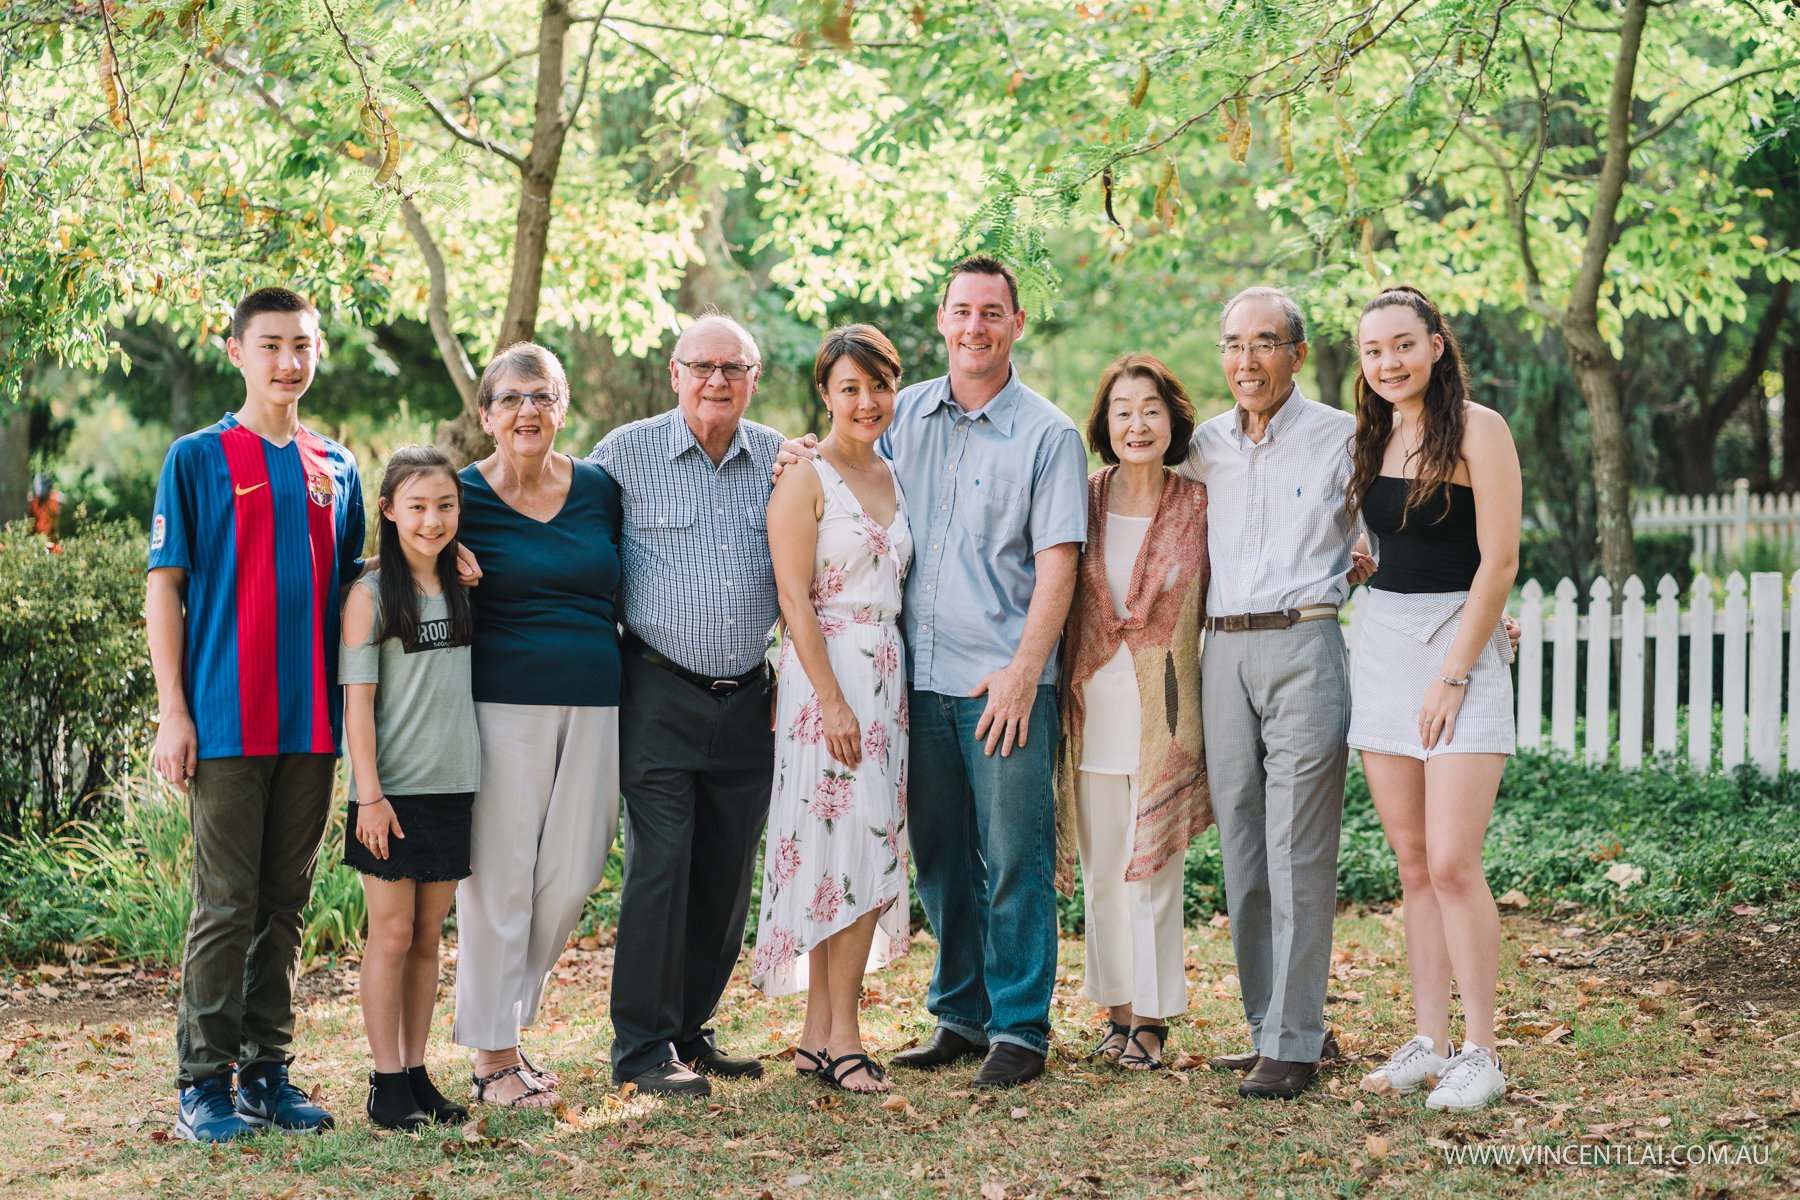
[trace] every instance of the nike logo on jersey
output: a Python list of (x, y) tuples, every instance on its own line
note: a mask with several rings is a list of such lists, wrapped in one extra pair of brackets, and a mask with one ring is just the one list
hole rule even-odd
[(240, 497), (261, 487), (266, 486), (266, 480), (265, 482), (252, 485), (245, 487), (235, 487), (235, 494)]

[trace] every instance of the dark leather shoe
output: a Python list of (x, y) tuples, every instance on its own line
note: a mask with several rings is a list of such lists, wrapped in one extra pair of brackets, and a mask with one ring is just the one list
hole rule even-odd
[(992, 1045), (972, 1083), (976, 1087), (1009, 1087), (1028, 1082), (1044, 1074), (1046, 1058), (1015, 1043), (999, 1042)]
[(987, 1054), (989, 1049), (986, 1043), (973, 1042), (947, 1027), (938, 1026), (924, 1043), (914, 1048), (893, 1055), (890, 1060), (890, 1066), (919, 1070), (934, 1070), (967, 1057), (979, 1057)]
[(698, 1056), (688, 1064), (693, 1070), (703, 1074), (727, 1078), (760, 1079), (764, 1074), (764, 1067), (760, 1060), (752, 1056), (738, 1056), (730, 1055), (719, 1049), (713, 1048)]
[(1292, 1099), (1300, 1095), (1319, 1071), (1316, 1063), (1289, 1062), (1263, 1058), (1241, 1083), (1238, 1090), (1243, 1097)]
[(649, 1094), (689, 1096), (709, 1096), (713, 1090), (706, 1079), (690, 1070), (678, 1061), (668, 1060), (629, 1080), (639, 1092)]
[[(1247, 1072), (1253, 1070), (1262, 1057), (1254, 1049), (1246, 1053), (1226, 1055), (1213, 1058), (1210, 1062), (1211, 1068), (1219, 1071)], [(1335, 1038), (1335, 1033), (1328, 1032), (1320, 1054), (1320, 1061), (1336, 1060), (1342, 1056)]]

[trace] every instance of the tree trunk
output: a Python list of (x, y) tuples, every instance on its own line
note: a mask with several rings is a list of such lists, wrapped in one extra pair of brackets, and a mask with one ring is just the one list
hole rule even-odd
[[(507, 303), (495, 345), (497, 349), (534, 340), (551, 216), (550, 202), (568, 129), (564, 111), (564, 53), (571, 19), (566, 0), (544, 0), (541, 10), (537, 57), (537, 87), (531, 149), (521, 170), (521, 189), (516, 218), (512, 271)], [(481, 428), (471, 389), (466, 395), (463, 414), (439, 427), (435, 441), (454, 459), (465, 464), (491, 453), (492, 441)], [(444, 336), (439, 336), (440, 353), (444, 351)]]
[(1610, 348), (1599, 329), (1598, 302), (1616, 230), (1616, 213), (1629, 172), (1636, 61), (1651, 0), (1627, 0), (1623, 16), (1607, 120), (1606, 148), (1577, 276), (1560, 323), (1573, 374), (1589, 409), (1593, 440), (1597, 529), (1602, 571), (1613, 584), (1616, 603), (1623, 601), (1622, 583), (1636, 571), (1630, 507), (1630, 444), (1621, 407), (1618, 369)]
[(1344, 385), (1352, 364), (1352, 358), (1339, 336), (1333, 335), (1321, 339), (1311, 345), (1311, 358), (1315, 367), (1318, 394), (1311, 398), (1334, 408), (1344, 408)]
[(1682, 413), (1681, 426), (1682, 432), (1679, 445), (1681, 486), (1683, 493), (1690, 495), (1705, 495), (1713, 493), (1717, 487), (1714, 459), (1718, 431), (1708, 419), (1708, 412), (1703, 407), (1698, 411)]
[(1800, 339), (1795, 339), (1784, 348), (1782, 359), (1783, 391), (1782, 441), (1783, 453), (1781, 488), (1785, 491), (1800, 491)]
[(1751, 469), (1749, 477), (1751, 492), (1761, 494), (1771, 490), (1772, 448), (1767, 394), (1758, 386), (1751, 397), (1749, 413), (1752, 435)]
[(19, 403), (0, 406), (0, 524), (24, 518), (27, 514), (31, 484), (30, 447), (31, 409), (25, 404)]

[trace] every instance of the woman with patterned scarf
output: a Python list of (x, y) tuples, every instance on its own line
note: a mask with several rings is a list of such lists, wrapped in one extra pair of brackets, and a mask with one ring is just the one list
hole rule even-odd
[(1057, 886), (1072, 895), (1078, 849), (1086, 896), (1086, 996), (1110, 1009), (1109, 1031), (1090, 1057), (1133, 1070), (1161, 1067), (1170, 1018), (1186, 1011), (1182, 872), (1189, 840), (1213, 822), (1205, 771), (1200, 710), (1200, 635), (1207, 587), (1206, 488), (1175, 474), (1195, 425), (1194, 408), (1177, 378), (1153, 355), (1127, 354), (1110, 365), (1102, 376), (1087, 427), (1089, 446), (1109, 465), (1089, 476), (1088, 538), (1064, 635), (1056, 789), (1058, 833)]

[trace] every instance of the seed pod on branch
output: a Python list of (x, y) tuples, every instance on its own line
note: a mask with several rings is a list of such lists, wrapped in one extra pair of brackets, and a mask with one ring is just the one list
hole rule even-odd
[(1155, 201), (1155, 217), (1164, 227), (1172, 229), (1180, 192), (1180, 182), (1178, 170), (1172, 155), (1165, 159), (1162, 177), (1156, 192)]
[(1137, 109), (1141, 107), (1147, 95), (1151, 80), (1150, 72), (1146, 60), (1140, 60), (1138, 73), (1135, 85), (1129, 99), (1130, 108)]
[(1240, 167), (1245, 165), (1251, 139), (1252, 129), (1247, 98), (1239, 96), (1234, 103), (1234, 118), (1230, 151), (1230, 157)]
[(111, 123), (118, 132), (126, 132), (128, 124), (122, 103), (120, 90), (117, 79), (118, 64), (110, 44), (103, 44), (99, 69), (99, 80), (107, 105)]
[(1291, 173), (1296, 169), (1292, 148), (1291, 115), (1291, 98), (1285, 95), (1280, 98), (1279, 107), (1280, 130), (1279, 134), (1282, 157), (1285, 169)]
[(359, 109), (359, 118), (360, 128), (366, 141), (372, 146), (379, 149), (381, 144), (382, 119), (373, 105), (365, 102)]
[(1114, 176), (1112, 167), (1109, 163), (1103, 170), (1101, 179), (1103, 195), (1103, 207), (1105, 215), (1113, 225), (1122, 229), (1124, 228), (1114, 213), (1113, 202)]
[(401, 152), (401, 139), (398, 131), (389, 123), (383, 135), (383, 157), (382, 162), (373, 180), (373, 184), (378, 187), (385, 186), (393, 177), (397, 171)]
[(1383, 277), (1374, 256), (1373, 225), (1371, 218), (1361, 218), (1361, 253), (1364, 266), (1372, 281), (1379, 283)]

